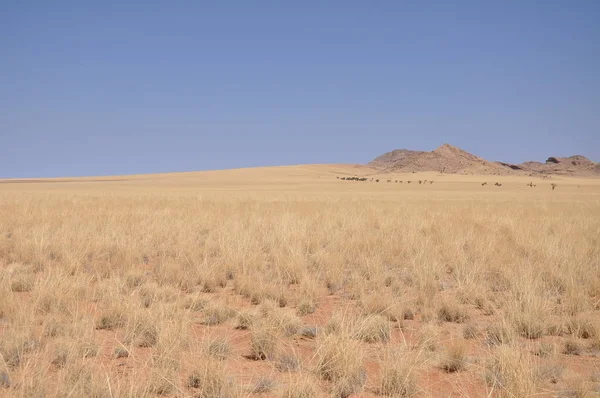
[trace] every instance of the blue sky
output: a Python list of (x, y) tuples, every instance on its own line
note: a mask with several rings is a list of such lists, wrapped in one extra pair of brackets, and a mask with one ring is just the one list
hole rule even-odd
[(275, 1), (169, 2), (165, 1), (29, 2), (5, 0), (0, 1), (0, 177), (37, 177), (166, 172), (307, 163), (365, 163), (381, 153), (398, 148), (429, 150), (447, 142), (491, 160), (515, 162), (581, 154), (600, 162), (600, 1), (315, 1), (295, 2)]

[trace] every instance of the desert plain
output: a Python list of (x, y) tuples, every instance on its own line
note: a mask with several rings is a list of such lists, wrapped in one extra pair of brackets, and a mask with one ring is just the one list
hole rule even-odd
[[(388, 173), (363, 165), (311, 165), (116, 177), (0, 180), (0, 396), (13, 397), (381, 397), (588, 397), (600, 393), (600, 179), (586, 177), (506, 175), (461, 175), (436, 172)], [(356, 176), (368, 181), (340, 180)]]

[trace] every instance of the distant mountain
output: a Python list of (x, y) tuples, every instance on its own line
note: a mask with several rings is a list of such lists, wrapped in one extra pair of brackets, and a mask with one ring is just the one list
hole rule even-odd
[(537, 162), (525, 162), (517, 165), (501, 162), (492, 162), (476, 156), (461, 149), (448, 144), (444, 144), (430, 152), (399, 149), (386, 153), (369, 162), (369, 166), (378, 168), (385, 172), (412, 172), (435, 171), (442, 173), (466, 174), (503, 175), (548, 175), (552, 174), (561, 175), (594, 176), (600, 176), (600, 164), (592, 161), (583, 156), (577, 155), (566, 158), (550, 157), (545, 163)]

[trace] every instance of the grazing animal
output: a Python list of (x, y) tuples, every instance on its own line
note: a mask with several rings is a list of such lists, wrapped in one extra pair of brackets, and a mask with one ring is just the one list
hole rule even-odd
[(409, 184), (412, 182), (410, 180), (406, 182)]
[(495, 185), (498, 186), (502, 186), (502, 184), (498, 182), (496, 182)]
[(423, 182), (420, 180), (418, 180), (419, 184), (421, 184)]
[(378, 179), (374, 180), (378, 183), (380, 180)]
[(558, 184), (553, 183), (551, 184), (552, 190), (556, 190), (555, 189), (557, 185)]
[(433, 184), (434, 181), (429, 181), (431, 186), (432, 183)]
[(487, 182), (484, 182), (480, 185), (484, 186), (487, 185)]

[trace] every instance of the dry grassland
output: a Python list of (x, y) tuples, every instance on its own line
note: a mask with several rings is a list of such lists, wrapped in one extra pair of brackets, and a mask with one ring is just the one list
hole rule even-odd
[[(372, 169), (343, 166), (306, 166), (97, 179), (0, 183), (0, 395), (14, 397), (243, 397), (261, 394), (266, 397), (481, 396), (515, 397), (544, 396), (592, 396), (600, 391), (600, 181), (566, 179), (534, 180), (535, 188), (525, 186), (529, 179), (423, 174), (381, 176), (381, 183), (336, 180), (336, 176), (370, 174)], [(418, 179), (435, 181), (419, 186)], [(385, 183), (390, 178), (404, 183)]]

